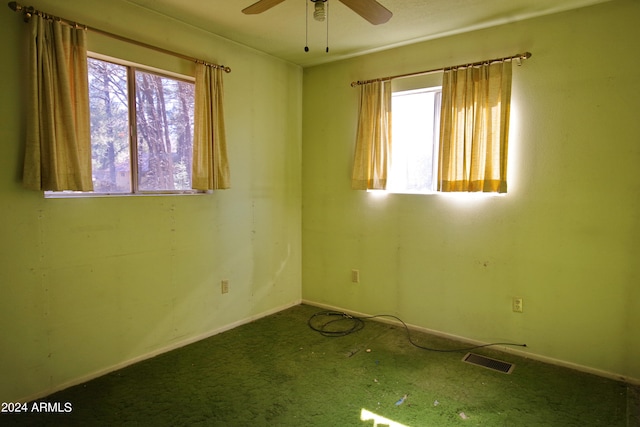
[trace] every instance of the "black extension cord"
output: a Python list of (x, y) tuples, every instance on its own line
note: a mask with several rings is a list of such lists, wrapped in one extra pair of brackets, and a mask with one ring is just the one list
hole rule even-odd
[[(310, 328), (324, 336), (331, 337), (340, 337), (352, 334), (364, 328), (366, 319), (370, 319), (386, 317), (394, 319), (402, 324), (407, 334), (408, 341), (414, 346), (420, 349), (436, 352), (464, 352), (481, 348), (493, 346), (513, 346), (526, 347), (526, 344), (498, 342), (461, 348), (449, 349), (442, 349), (432, 348), (420, 345), (413, 341), (409, 328), (403, 320), (394, 315), (384, 314), (362, 317), (353, 316), (343, 312), (326, 310), (315, 313), (309, 318), (308, 323)], [(319, 320), (324, 317), (324, 322)]]

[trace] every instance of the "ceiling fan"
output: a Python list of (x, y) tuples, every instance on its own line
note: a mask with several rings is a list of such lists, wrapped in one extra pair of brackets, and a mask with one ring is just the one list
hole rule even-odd
[[(338, 0), (372, 24), (377, 25), (385, 23), (394, 15), (387, 9), (375, 0)], [(285, 0), (260, 0), (241, 11), (246, 14), (258, 14), (266, 11), (284, 1)], [(311, 0), (316, 6), (317, 11), (321, 5), (322, 7), (327, 0)]]

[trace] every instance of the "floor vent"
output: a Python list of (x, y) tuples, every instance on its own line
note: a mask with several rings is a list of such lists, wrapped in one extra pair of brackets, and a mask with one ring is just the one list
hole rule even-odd
[(467, 353), (461, 361), (483, 367), (496, 371), (508, 374), (512, 372), (514, 368), (513, 364), (501, 361), (483, 356), (471, 353)]

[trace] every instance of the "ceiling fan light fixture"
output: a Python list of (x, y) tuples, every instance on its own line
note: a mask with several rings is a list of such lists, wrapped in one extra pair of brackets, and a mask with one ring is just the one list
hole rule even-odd
[(325, 2), (328, 0), (310, 0), (314, 2), (314, 11), (313, 16), (316, 21), (320, 21), (321, 22), (325, 21), (326, 17), (326, 13)]

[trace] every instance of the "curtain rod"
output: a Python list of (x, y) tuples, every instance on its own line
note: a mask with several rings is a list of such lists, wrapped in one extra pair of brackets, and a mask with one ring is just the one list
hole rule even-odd
[(464, 64), (460, 65), (434, 69), (423, 71), (404, 74), (373, 79), (362, 81), (356, 81), (351, 83), (352, 87), (365, 84), (382, 81), (389, 81), (395, 79), (430, 74), (438, 72), (442, 72), (450, 69), (476, 66), (488, 63), (500, 62), (517, 59), (519, 61), (517, 65), (521, 65), (521, 60), (530, 58), (532, 55), (529, 51), (524, 53), (518, 54), (506, 57)]
[(192, 57), (152, 45), (105, 31), (82, 24), (45, 13), (36, 9), (31, 6), (25, 7), (14, 1), (8, 3), (9, 8), (16, 12), (22, 12), (24, 16), (24, 21), (28, 22), (32, 15), (38, 15), (48, 19), (53, 19), (74, 27), (81, 27), (89, 31), (113, 38), (118, 40), (177, 57), (190, 61), (200, 63), (215, 68), (223, 70), (227, 73), (231, 72), (231, 68), (223, 65), (214, 64)]

